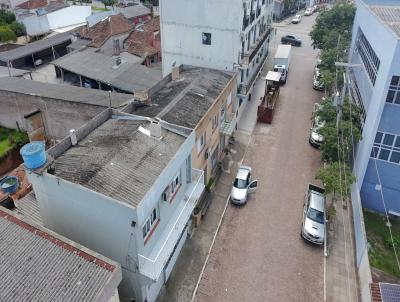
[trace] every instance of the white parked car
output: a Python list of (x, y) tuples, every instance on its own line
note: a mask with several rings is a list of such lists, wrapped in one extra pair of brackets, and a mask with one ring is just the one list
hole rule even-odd
[(320, 110), (321, 106), (319, 103), (315, 103), (314, 106), (312, 123), (311, 124), (309, 140), (310, 145), (311, 145), (316, 148), (320, 148), (321, 146), (324, 142), (324, 138), (319, 132), (321, 128), (325, 126), (325, 121), (321, 121), (319, 117), (316, 114), (318, 110)]
[(242, 205), (246, 203), (248, 195), (255, 192), (257, 187), (257, 180), (252, 180), (251, 173), (251, 168), (247, 166), (240, 166), (233, 184), (230, 197), (232, 203), (238, 205)]
[(297, 14), (292, 20), (293, 25), (294, 24), (297, 24), (301, 22), (301, 15)]
[(303, 218), (301, 234), (303, 238), (313, 243), (320, 245), (324, 244), (325, 238), (326, 219), (325, 216), (325, 195), (324, 197), (325, 190), (319, 187), (309, 183), (307, 193), (305, 197), (305, 201), (303, 211)]
[(310, 16), (314, 13), (314, 9), (310, 7), (308, 7), (305, 11), (304, 15), (306, 16)]

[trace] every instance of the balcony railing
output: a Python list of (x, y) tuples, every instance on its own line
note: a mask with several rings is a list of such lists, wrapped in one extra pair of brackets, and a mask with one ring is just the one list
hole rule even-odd
[(249, 65), (252, 60), (259, 50), (272, 31), (272, 27), (269, 27), (259, 36), (253, 46), (247, 51), (243, 53), (241, 53), (241, 62), (239, 62), (243, 65)]
[(235, 129), (237, 123), (237, 119), (235, 113), (230, 121), (224, 121), (221, 123), (220, 132), (222, 134), (227, 136), (231, 136), (233, 132)]
[(192, 181), (188, 185), (185, 195), (184, 200), (178, 205), (174, 215), (166, 226), (158, 241), (148, 256), (138, 254), (139, 262), (139, 267), (140, 273), (154, 281), (157, 281), (165, 266), (168, 262), (172, 253), (182, 234), (197, 202), (204, 190), (204, 173), (202, 170), (192, 169)]
[(238, 88), (237, 93), (242, 96), (243, 96), (247, 95), (254, 83), (268, 55), (268, 54), (262, 58), (260, 63), (257, 67), (255, 71), (253, 73), (250, 78), (246, 83), (247, 84), (242, 84), (238, 85)]

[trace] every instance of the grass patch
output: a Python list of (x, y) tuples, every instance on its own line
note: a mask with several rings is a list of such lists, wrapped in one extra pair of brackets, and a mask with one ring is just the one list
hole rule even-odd
[(18, 147), (23, 145), (29, 141), (28, 137), (26, 133), (1, 127), (0, 128), (0, 159), (4, 157), (7, 154), (9, 150), (13, 149), (14, 147)]
[(93, 6), (91, 7), (93, 11), (103, 12), (107, 11), (111, 11), (112, 10), (108, 8), (104, 8)]
[[(364, 218), (368, 242), (370, 246), (369, 253), (369, 261), (372, 266), (394, 276), (400, 277), (400, 272), (398, 268), (395, 256), (393, 249), (393, 245), (390, 239), (390, 235), (388, 227), (386, 225), (386, 216), (368, 211), (364, 211)], [(394, 239), (394, 245), (399, 256), (400, 256), (400, 222), (391, 219), (392, 228), (392, 232)]]

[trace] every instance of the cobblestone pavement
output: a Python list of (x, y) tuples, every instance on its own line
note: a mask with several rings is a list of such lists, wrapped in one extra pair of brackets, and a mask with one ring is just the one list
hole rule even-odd
[(255, 177), (259, 180), (257, 193), (253, 195), (244, 207), (228, 206), (222, 225), (199, 286), (195, 301), (201, 302), (216, 301), (323, 301), (324, 270), (323, 265), (323, 249), (304, 242), (300, 237), (303, 199), (308, 182), (319, 183), (313, 178), (320, 165), (320, 153), (308, 144), (310, 117), (313, 105), (321, 97), (320, 93), (312, 90), (312, 77), (317, 53), (312, 49), (309, 36), (305, 34), (309, 31), (316, 16), (304, 18), (300, 24), (279, 28), (276, 41), (280, 41), (280, 34), (290, 32), (297, 33), (303, 39), (303, 47), (293, 49), (291, 66), (287, 84), (281, 89), (280, 100), (272, 125), (257, 124), (244, 159), (244, 164), (252, 166)]

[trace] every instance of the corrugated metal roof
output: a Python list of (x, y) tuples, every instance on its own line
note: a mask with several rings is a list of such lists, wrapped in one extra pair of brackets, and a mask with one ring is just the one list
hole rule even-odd
[(0, 210), (0, 278), (1, 282), (0, 301), (85, 301), (107, 301), (122, 279), (120, 265), (115, 262), (93, 252), (69, 240), (46, 229), (28, 223), (6, 210)]
[(386, 25), (386, 26), (392, 30), (398, 39), (400, 38), (400, 5), (384, 5), (386, 6), (380, 5), (375, 6), (373, 5), (368, 6), (370, 7), (371, 11), (377, 15)]
[(22, 76), (25, 74), (29, 73), (31, 71), (22, 69), (9, 68), (2, 66), (0, 66), (0, 77), (9, 77), (10, 75), (15, 77)]
[[(0, 90), (42, 97), (61, 100), (78, 103), (103, 106), (104, 107), (108, 107), (110, 102), (110, 97), (108, 91), (71, 86), (69, 85), (53, 84), (34, 81), (21, 78), (5, 77), (0, 79)], [(113, 107), (118, 107), (133, 99), (133, 96), (129, 94), (115, 93), (111, 93), (111, 102)]]
[(400, 301), (400, 284), (396, 284), (382, 283), (383, 282), (379, 283), (382, 301), (383, 302), (396, 302)]
[(135, 109), (134, 113), (140, 115), (150, 117), (159, 117), (167, 122), (194, 129), (203, 117), (211, 107), (230, 81), (235, 75), (234, 73), (207, 68), (195, 67), (186, 65), (180, 72), (180, 76), (179, 80), (169, 82), (151, 96), (151, 105), (147, 106), (143, 105)]
[(69, 149), (55, 160), (55, 175), (64, 179), (81, 185), (85, 187), (135, 207), (138, 205), (185, 140), (186, 138), (162, 128), (162, 140), (147, 136), (138, 130), (139, 126), (148, 127), (149, 123), (141, 121), (110, 119), (93, 131), (75, 146)]
[(33, 191), (32, 191), (22, 198), (18, 200), (14, 201), (16, 208), (17, 213), (21, 214), (25, 218), (35, 223), (35, 224), (43, 226), (43, 223), (42, 218), (40, 213), (40, 209), (34, 193)]
[(71, 40), (71, 33), (63, 33), (54, 36), (30, 43), (24, 46), (0, 53), (0, 61), (6, 62), (25, 57), (46, 49), (66, 42)]
[(141, 91), (146, 91), (157, 83), (162, 79), (162, 74), (155, 70), (142, 65), (122, 61), (122, 65), (116, 66), (116, 57), (111, 57), (96, 53), (89, 50), (79, 51), (62, 57), (51, 63), (54, 65), (79, 75), (102, 82), (119, 89), (131, 93)]

